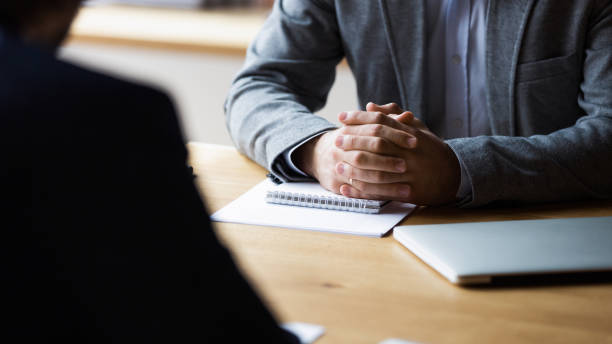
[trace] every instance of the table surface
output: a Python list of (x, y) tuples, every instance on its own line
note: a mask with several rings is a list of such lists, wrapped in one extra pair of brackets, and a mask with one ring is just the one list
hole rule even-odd
[(72, 27), (68, 42), (102, 43), (107, 44), (137, 46), (176, 50), (187, 50), (244, 55), (248, 46), (263, 24), (270, 10), (256, 9), (195, 10), (113, 5), (88, 6), (81, 9)]
[[(490, 287), (459, 287), (451, 284), (389, 236), (380, 239), (355, 236), (235, 224), (217, 223), (215, 227), (220, 238), (231, 250), (244, 272), (281, 321), (297, 321), (319, 324), (326, 327), (326, 334), (316, 343), (377, 343), (387, 338), (399, 338), (424, 343), (517, 343), (563, 343), (567, 342), (612, 343), (612, 282), (605, 279), (536, 283)], [(231, 147), (197, 143), (190, 143), (191, 163), (198, 177), (198, 185), (203, 192), (210, 212), (218, 210), (265, 178), (266, 171)], [(403, 225), (502, 220), (597, 216), (612, 216), (612, 201), (588, 201), (584, 202), (491, 208), (470, 210), (450, 208), (422, 208), (401, 223)]]

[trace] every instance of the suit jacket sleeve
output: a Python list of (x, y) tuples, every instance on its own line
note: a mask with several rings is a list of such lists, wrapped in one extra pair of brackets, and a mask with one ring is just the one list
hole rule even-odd
[[(447, 141), (464, 165), (472, 183), (472, 196), (462, 202), (466, 206), (478, 206), (497, 200), (540, 201), (552, 201), (585, 198), (612, 198), (612, 102), (612, 5), (606, 5), (602, 8), (597, 10), (591, 22), (586, 42), (578, 104), (584, 113), (573, 126), (553, 132), (547, 135), (536, 135), (529, 137), (497, 136), (455, 139)], [(546, 115), (555, 116), (554, 112)]]
[(333, 6), (321, 0), (278, 0), (269, 18), (248, 51), (245, 67), (235, 79), (226, 102), (226, 119), (230, 134), (239, 150), (280, 177), (287, 180), (304, 179), (285, 164), (282, 153), (305, 139), (325, 130), (336, 128), (333, 124), (313, 113), (323, 107), (335, 77), (335, 68), (344, 55), (336, 23)]

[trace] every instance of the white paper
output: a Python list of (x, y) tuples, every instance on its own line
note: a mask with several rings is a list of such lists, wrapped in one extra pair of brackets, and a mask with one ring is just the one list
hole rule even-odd
[(318, 339), (325, 333), (325, 329), (323, 326), (305, 323), (294, 322), (281, 325), (282, 328), (292, 333), (299, 338), (301, 344), (309, 344), (313, 343)]
[[(238, 198), (211, 216), (213, 221), (289, 228), (349, 234), (377, 237), (381, 237), (415, 209), (415, 205), (398, 202), (391, 202), (383, 207), (379, 214), (365, 214), (353, 212), (271, 204), (265, 202), (266, 192), (277, 186), (273, 183), (266, 179)], [(316, 183), (285, 183), (283, 188), (295, 188), (299, 192), (303, 192), (304, 188), (308, 188), (309, 193), (324, 194), (328, 192)]]

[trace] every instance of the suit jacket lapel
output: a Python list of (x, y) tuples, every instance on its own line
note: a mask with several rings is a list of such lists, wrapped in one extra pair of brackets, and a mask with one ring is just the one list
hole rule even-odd
[(490, 0), (487, 23), (487, 54), (486, 58), (488, 91), (487, 96), (489, 114), (493, 135), (515, 135), (516, 131), (515, 112), (515, 82), (518, 60), (524, 31), (535, 0)]
[(379, 6), (388, 46), (397, 80), (399, 92), (402, 98), (399, 102), (403, 108), (414, 112), (417, 116), (421, 117), (425, 114), (424, 89), (424, 81), (426, 42), (427, 36), (425, 26), (425, 9), (424, 0), (379, 0)]

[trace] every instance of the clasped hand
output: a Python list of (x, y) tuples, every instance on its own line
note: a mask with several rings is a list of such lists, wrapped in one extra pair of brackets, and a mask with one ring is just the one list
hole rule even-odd
[(411, 113), (402, 110), (394, 103), (381, 106), (371, 103), (366, 106), (366, 111), (344, 112), (339, 115), (339, 120), (345, 126), (324, 134), (299, 149), (297, 164), (320, 182), (322, 186), (334, 192), (350, 197), (358, 198), (394, 200), (422, 205), (438, 205), (454, 202), (461, 176), (459, 163), (453, 151), (444, 141), (428, 130), (426, 126)]

